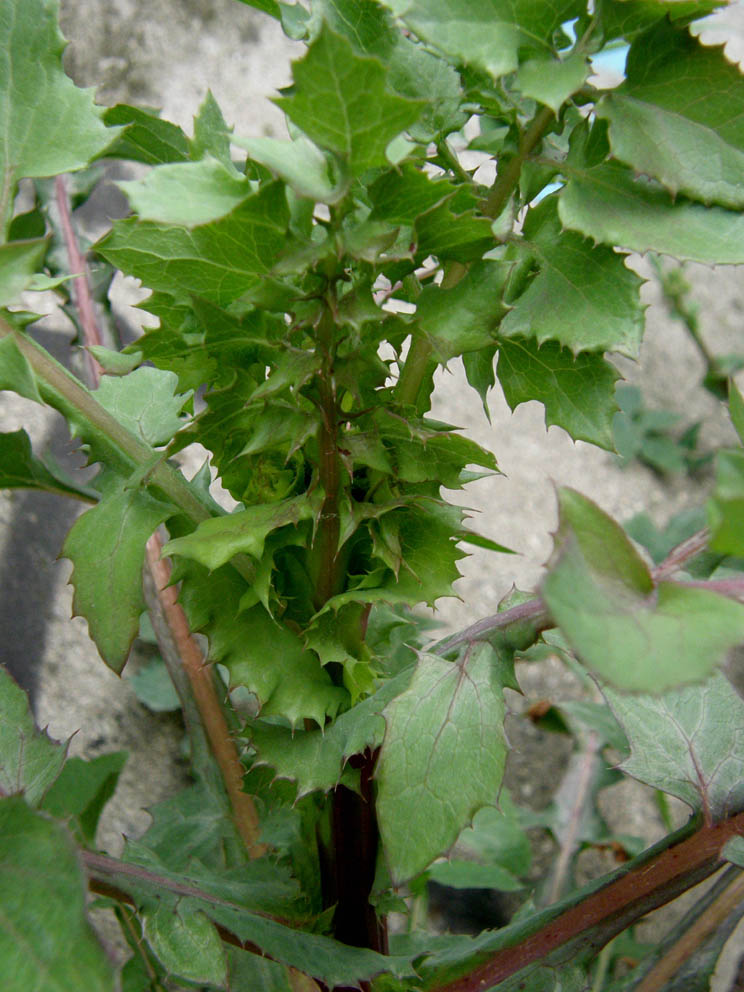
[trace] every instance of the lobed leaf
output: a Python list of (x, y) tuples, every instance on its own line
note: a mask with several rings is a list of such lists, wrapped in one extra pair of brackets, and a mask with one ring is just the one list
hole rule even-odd
[(660, 695), (626, 695), (606, 686), (601, 689), (627, 735), (632, 753), (620, 766), (626, 773), (655, 788), (676, 796), (696, 810), (702, 810), (715, 821), (741, 808), (744, 801), (744, 702), (723, 674), (717, 671), (703, 683), (672, 690)]
[(653, 693), (707, 677), (729, 649), (744, 640), (744, 606), (712, 591), (663, 581), (654, 588), (648, 569), (618, 525), (585, 497), (570, 489), (559, 492), (560, 523), (552, 565), (542, 587), (542, 595), (553, 617), (579, 658), (603, 679), (621, 689)]
[(504, 768), (507, 748), (503, 727), (504, 709), (502, 686), (514, 680), (508, 676), (507, 665), (488, 644), (474, 645), (455, 663), (430, 654), (421, 654), (409, 688), (392, 700), (384, 710), (386, 729), (375, 778), (378, 786), (377, 810), (386, 861), (395, 885), (423, 871), (439, 854), (448, 849), (479, 808), (496, 802)]
[(45, 732), (38, 730), (31, 715), (27, 695), (4, 669), (0, 666), (0, 791), (5, 795), (21, 793), (27, 803), (33, 806), (39, 806), (59, 775), (65, 762), (66, 747), (49, 738)]
[(603, 97), (597, 108), (597, 115), (609, 121), (609, 137), (613, 155), (636, 171), (656, 178), (673, 194), (681, 193), (707, 204), (715, 203), (734, 210), (744, 207), (744, 193), (740, 179), (744, 165), (744, 77), (736, 66), (727, 61), (722, 49), (704, 46), (684, 29), (676, 28), (661, 20), (654, 28), (637, 39), (631, 46), (626, 66), (626, 80), (621, 87)]
[(376, 166), (387, 165), (385, 151), (390, 141), (416, 121), (425, 107), (425, 101), (408, 99), (394, 94), (387, 87), (385, 67), (378, 59), (356, 55), (347, 39), (324, 25), (302, 60), (293, 64), (294, 85), (291, 94), (275, 101), (293, 122), (313, 141), (322, 148), (330, 149), (343, 158), (352, 174), (356, 175)]
[(139, 629), (139, 619), (144, 607), (141, 574), (146, 542), (158, 526), (173, 514), (173, 507), (158, 501), (145, 492), (119, 485), (109, 490), (97, 505), (78, 518), (67, 536), (61, 553), (72, 561), (73, 571), (71, 581), (74, 586), (73, 610), (87, 620), (90, 633), (107, 665), (119, 674), (126, 662), (130, 647)]
[(104, 376), (95, 394), (95, 398), (126, 429), (148, 445), (159, 446), (167, 444), (176, 432), (183, 427), (182, 409), (190, 398), (191, 393), (177, 394), (178, 378), (174, 373), (142, 366), (123, 377)]

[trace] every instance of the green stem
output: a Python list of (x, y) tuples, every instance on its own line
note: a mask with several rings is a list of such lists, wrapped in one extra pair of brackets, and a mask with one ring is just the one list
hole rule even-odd
[(395, 397), (400, 406), (415, 406), (420, 390), (425, 378), (432, 372), (432, 346), (428, 339), (422, 336), (413, 336), (411, 341), (410, 348), (402, 369), (395, 392)]
[(555, 115), (551, 108), (543, 105), (521, 137), (518, 152), (499, 172), (495, 181), (481, 207), (483, 213), (494, 220), (502, 213), (519, 181), (523, 165), (543, 136)]

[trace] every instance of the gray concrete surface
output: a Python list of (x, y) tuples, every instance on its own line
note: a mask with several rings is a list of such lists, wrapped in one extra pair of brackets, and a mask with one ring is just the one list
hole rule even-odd
[[(99, 99), (107, 104), (123, 100), (162, 107), (165, 116), (187, 127), (209, 87), (240, 134), (282, 133), (282, 118), (266, 98), (289, 81), (289, 59), (302, 50), (288, 41), (269, 18), (231, 0), (62, 0), (63, 27), (71, 42), (66, 58), (69, 70), (82, 85), (100, 84)], [(710, 488), (711, 475), (662, 479), (637, 463), (622, 471), (613, 456), (582, 443), (574, 443), (558, 428), (545, 429), (542, 407), (530, 402), (511, 414), (498, 388), (491, 397), (492, 425), (485, 422), (478, 397), (465, 386), (458, 362), (442, 376), (433, 415), (465, 428), (471, 436), (495, 452), (504, 475), (472, 485), (462, 500), (478, 512), (475, 527), (520, 552), (518, 557), (476, 553), (464, 565), (458, 591), (461, 599), (440, 603), (440, 617), (457, 627), (492, 612), (512, 584), (528, 589), (537, 582), (551, 546), (556, 485), (573, 485), (621, 520), (645, 509), (660, 526), (681, 508), (701, 504)], [(170, 793), (182, 779), (183, 770), (176, 758), (181, 730), (169, 717), (154, 718), (139, 706), (128, 685), (103, 667), (80, 619), (70, 621), (69, 564), (50, 562), (33, 542), (39, 523), (53, 519), (49, 507), (24, 504), (22, 494), (0, 494), (0, 543), (12, 573), (14, 562), (24, 560), (25, 574), (13, 573), (15, 603), (22, 603), (24, 584), (41, 584), (46, 591), (28, 612), (44, 622), (26, 630), (17, 651), (40, 664), (36, 700), (37, 718), (59, 739), (73, 734), (72, 750), (92, 754), (124, 747), (132, 752), (117, 796), (107, 807), (100, 842), (113, 852), (119, 850), (122, 833), (140, 833), (149, 821), (143, 807)], [(648, 404), (677, 409), (687, 423), (702, 418), (705, 447), (733, 440), (724, 411), (699, 386), (702, 363), (682, 328), (669, 320), (653, 282), (643, 289), (649, 306), (647, 335), (639, 368), (623, 363), (623, 374), (641, 385)], [(744, 286), (741, 269), (689, 268), (703, 313), (703, 329), (714, 352), (743, 351)], [(544, 799), (560, 771), (566, 755), (552, 738), (513, 720), (509, 783), (523, 801), (536, 804)], [(509, 696), (515, 711), (540, 698), (560, 699), (578, 690), (559, 665), (545, 665), (520, 673), (526, 699)], [(5, 393), (0, 395), (0, 419), (3, 431), (24, 425), (42, 447), (60, 429), (54, 417)], [(625, 818), (627, 829), (653, 838), (662, 830), (641, 789), (630, 784), (610, 808), (609, 816)], [(50, 318), (49, 332), (64, 343), (72, 332), (59, 317)], [(731, 974), (721, 974), (715, 992), (730, 988)], [(731, 942), (733, 962), (744, 945), (741, 935)], [(5, 630), (20, 605), (0, 615)], [(646, 274), (645, 261), (635, 258), (630, 264)], [(59, 535), (52, 526), (46, 543), (53, 546)]]

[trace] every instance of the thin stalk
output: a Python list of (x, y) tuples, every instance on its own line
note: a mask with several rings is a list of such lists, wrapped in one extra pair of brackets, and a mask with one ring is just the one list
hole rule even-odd
[(544, 105), (521, 136), (517, 153), (497, 175), (496, 179), (481, 207), (482, 212), (488, 217), (495, 219), (501, 215), (518, 183), (523, 165), (542, 138), (555, 116), (553, 110)]
[(169, 563), (161, 557), (161, 544), (155, 534), (147, 543), (147, 562), (155, 582), (158, 598), (184, 669), (188, 677), (202, 723), (221, 774), (231, 805), (236, 826), (250, 857), (254, 859), (266, 854), (267, 846), (258, 842), (260, 830), (259, 820), (253, 798), (242, 790), (244, 770), (235, 744), (230, 734), (224, 713), (217, 694), (212, 667), (208, 664), (191, 632), (183, 609), (177, 600), (177, 591), (171, 584)]

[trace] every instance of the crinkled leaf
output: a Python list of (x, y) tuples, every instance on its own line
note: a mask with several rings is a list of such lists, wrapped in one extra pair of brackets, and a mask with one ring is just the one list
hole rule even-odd
[(292, 141), (283, 141), (267, 137), (253, 138), (232, 137), (233, 143), (247, 151), (251, 159), (263, 165), (278, 177), (288, 183), (294, 192), (316, 201), (332, 204), (343, 198), (347, 186), (333, 182), (331, 164), (319, 148), (305, 137), (301, 136)]
[(500, 324), (500, 334), (509, 337), (534, 337), (539, 344), (551, 339), (576, 354), (583, 351), (614, 351), (637, 358), (644, 327), (644, 316), (639, 297), (642, 280), (625, 266), (623, 257), (604, 245), (597, 245), (571, 231), (561, 232), (555, 213), (555, 199), (542, 203), (535, 213), (541, 223), (535, 232), (529, 218), (525, 225), (525, 233), (540, 270)]
[(499, 261), (482, 261), (474, 265), (457, 285), (450, 289), (427, 287), (417, 300), (417, 322), (433, 346), (438, 361), (446, 362), (452, 357), (493, 345), (497, 327), (505, 311), (501, 295), (510, 267)]
[(156, 113), (124, 104), (118, 104), (104, 111), (103, 120), (108, 125), (124, 125), (119, 134), (110, 147), (106, 149), (106, 157), (120, 158), (141, 162), (148, 165), (157, 165), (188, 160), (188, 139), (180, 127), (168, 121), (162, 120)]
[(411, 680), (413, 669), (407, 669), (394, 678), (385, 682), (377, 692), (337, 717), (333, 723), (323, 729), (290, 731), (288, 728), (258, 720), (249, 725), (249, 734), (258, 754), (257, 763), (272, 766), (277, 777), (297, 782), (298, 798), (317, 790), (328, 791), (342, 780), (346, 761), (351, 755), (361, 753), (367, 748), (374, 749), (381, 744), (385, 729), (382, 711), (391, 700), (406, 689)]
[(744, 702), (723, 673), (716, 672), (703, 683), (672, 690), (660, 695), (627, 695), (603, 686), (603, 691), (614, 713), (627, 735), (631, 750), (630, 756), (621, 766), (626, 773), (655, 788), (678, 797), (696, 810), (702, 809), (716, 821), (742, 808), (744, 796)]
[(570, 168), (570, 179), (559, 198), (559, 214), (564, 225), (598, 241), (638, 252), (655, 251), (682, 259), (707, 263), (725, 263), (734, 264), (744, 262), (744, 214), (682, 200), (676, 203), (671, 194), (657, 183), (643, 178), (635, 179), (631, 170), (619, 163), (607, 163), (584, 169)]
[(714, 491), (708, 505), (708, 515), (711, 532), (709, 546), (713, 551), (740, 556), (744, 556), (744, 449), (718, 451), (716, 458), (716, 482)]
[(655, 177), (673, 194), (682, 193), (707, 204), (715, 203), (733, 210), (744, 206), (741, 177), (744, 167), (744, 79), (738, 67), (726, 60), (722, 49), (704, 46), (684, 29), (676, 29), (664, 20), (637, 40), (631, 46), (626, 66), (626, 80), (621, 87), (602, 98), (597, 109), (598, 115), (609, 121), (609, 136), (613, 155), (636, 171)]
[(259, 283), (258, 276), (270, 270), (283, 248), (289, 213), (283, 184), (276, 183), (265, 187), (244, 201), (233, 211), (217, 221), (190, 229), (131, 218), (116, 222), (108, 235), (97, 244), (96, 250), (112, 264), (137, 277), (149, 288), (163, 291), (185, 301), (195, 294), (222, 305), (228, 304)]
[(85, 908), (85, 881), (74, 846), (68, 834), (57, 824), (31, 810), (19, 796), (0, 799), (0, 986), (8, 992), (27, 992), (32, 989), (60, 992), (114, 992), (114, 977), (111, 966), (88, 921)]
[(0, 788), (5, 795), (21, 792), (28, 803), (35, 806), (39, 805), (59, 774), (65, 762), (66, 747), (49, 738), (44, 731), (38, 731), (31, 715), (27, 695), (4, 669), (0, 666)]
[(4, 54), (0, 67), (0, 90), (5, 96), (0, 107), (0, 168), (4, 175), (0, 200), (0, 216), (4, 216), (7, 205), (5, 198), (20, 178), (50, 176), (83, 168), (116, 137), (117, 129), (107, 129), (101, 119), (103, 110), (94, 104), (92, 90), (78, 89), (62, 70), (62, 53), (66, 44), (58, 29), (58, 3), (54, 0), (5, 0), (0, 9), (0, 49)]
[(153, 912), (145, 915), (144, 928), (145, 937), (169, 975), (189, 981), (223, 987), (227, 980), (227, 965), (221, 940), (212, 922), (199, 910), (189, 911), (185, 908), (161, 905)]
[(356, 55), (348, 41), (325, 25), (303, 59), (293, 64), (294, 85), (290, 96), (279, 98), (275, 101), (293, 122), (317, 145), (334, 151), (345, 159), (352, 174), (359, 174), (370, 168), (387, 164), (385, 150), (390, 141), (412, 124), (421, 114), (425, 106), (425, 101), (406, 99), (391, 92), (387, 87), (385, 67), (378, 59)]
[(172, 507), (156, 500), (143, 491), (123, 488), (111, 489), (98, 504), (78, 518), (66, 538), (61, 553), (73, 563), (72, 583), (75, 589), (73, 604), (74, 612), (87, 620), (90, 633), (104, 661), (116, 672), (120, 672), (125, 664), (131, 644), (139, 629), (139, 618), (144, 608), (141, 574), (146, 542), (158, 526), (174, 512)]
[(457, 61), (484, 69), (496, 78), (518, 68), (518, 50), (523, 49), (537, 50), (547, 55), (552, 53), (552, 35), (563, 23), (582, 14), (582, 9), (575, 0), (470, 0), (385, 0), (385, 6), (402, 16), (405, 24), (417, 35)]
[(107, 754), (88, 760), (77, 757), (68, 758), (60, 774), (45, 795), (41, 805), (42, 809), (58, 819), (75, 817), (85, 843), (94, 843), (97, 824), (104, 806), (115, 790), (119, 775), (128, 757), (127, 752), (120, 751)]
[(433, 655), (421, 654), (410, 686), (387, 705), (384, 712), (386, 731), (376, 772), (378, 788), (377, 809), (385, 857), (394, 882), (399, 883), (419, 873), (454, 842), (460, 832), (480, 808), (496, 801), (503, 773), (507, 747), (503, 729), (504, 707), (502, 688), (506, 681), (506, 664), (488, 644), (478, 644), (453, 663)]
[(97, 498), (95, 491), (76, 483), (74, 479), (63, 474), (58, 470), (52, 471), (40, 460), (33, 455), (30, 440), (25, 431), (21, 429), (15, 432), (0, 434), (0, 487), (15, 488), (28, 488), (68, 495), (89, 500)]
[(22, 292), (30, 286), (41, 264), (48, 246), (47, 239), (12, 241), (0, 245), (0, 307), (17, 301)]
[(521, 65), (517, 74), (517, 82), (522, 93), (548, 106), (557, 114), (567, 99), (577, 90), (581, 88), (588, 73), (588, 65), (585, 56), (577, 52), (564, 59), (533, 59)]
[(224, 516), (205, 520), (192, 533), (172, 540), (163, 549), (166, 555), (174, 554), (192, 558), (212, 570), (224, 564), (237, 554), (246, 553), (257, 559), (262, 557), (266, 536), (279, 527), (295, 524), (313, 516), (313, 507), (305, 495), (297, 498), (261, 505), (253, 505), (246, 509)]
[(135, 213), (143, 220), (191, 228), (217, 221), (236, 209), (252, 192), (248, 179), (239, 177), (218, 160), (209, 157), (195, 161), (161, 165), (150, 171), (144, 179), (135, 181), (122, 181), (117, 183), (126, 195)]
[(167, 444), (184, 423), (180, 413), (191, 394), (177, 394), (178, 377), (175, 373), (142, 366), (124, 377), (103, 377), (95, 394), (96, 400), (129, 431), (149, 445), (155, 446)]
[(617, 409), (614, 390), (619, 374), (600, 354), (585, 352), (576, 356), (551, 340), (540, 346), (530, 340), (512, 339), (502, 341), (499, 346), (497, 374), (509, 407), (513, 410), (521, 403), (536, 399), (544, 405), (546, 426), (559, 425), (576, 440), (584, 440), (613, 451), (612, 419)]
[(551, 614), (577, 655), (592, 670), (618, 688), (636, 691), (659, 692), (679, 684), (704, 679), (735, 645), (744, 640), (744, 606), (711, 591), (663, 581), (654, 587), (647, 567), (619, 526), (593, 503), (575, 491), (564, 489), (559, 492), (560, 522), (552, 565), (542, 587), (542, 595)]

